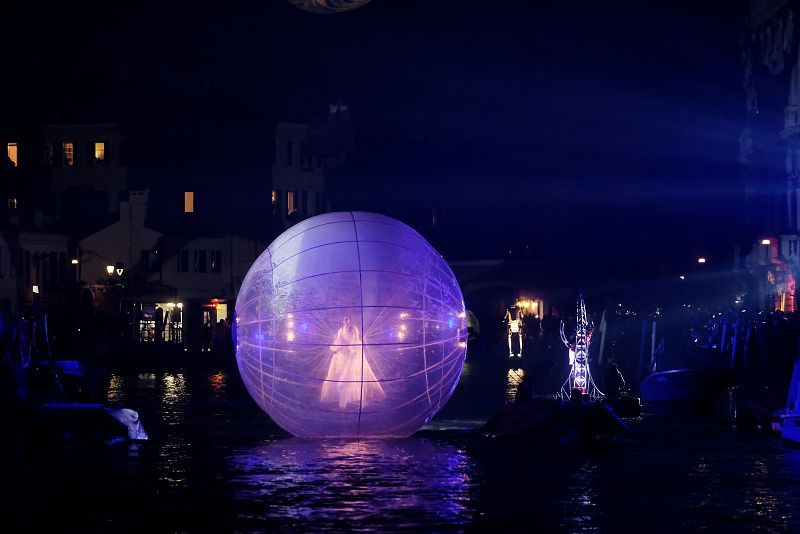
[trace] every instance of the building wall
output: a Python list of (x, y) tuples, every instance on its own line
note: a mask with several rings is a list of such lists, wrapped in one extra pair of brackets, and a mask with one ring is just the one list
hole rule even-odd
[(75, 282), (75, 270), (71, 263), (72, 256), (68, 253), (68, 236), (50, 233), (28, 232), (13, 233), (3, 232), (0, 236), (0, 312), (12, 314), (20, 312), (22, 306), (32, 303), (34, 285), (38, 288), (43, 304), (54, 304), (58, 302), (61, 294)]
[(329, 208), (328, 194), (325, 182), (321, 156), (314, 155), (308, 139), (308, 125), (292, 123), (279, 123), (275, 129), (275, 161), (272, 168), (273, 197), (272, 202), (274, 211), (284, 223), (291, 222), (290, 215), (289, 195), (294, 192), (295, 198), (296, 216), (305, 217), (327, 212)]
[(132, 272), (140, 268), (141, 254), (142, 250), (155, 251), (162, 234), (145, 226), (149, 191), (130, 192), (128, 201), (121, 202), (119, 220), (103, 229), (79, 241), (81, 256), (81, 278), (90, 283), (106, 280), (109, 276), (106, 269), (107, 265), (122, 262), (125, 270)]
[[(43, 127), (45, 144), (42, 149), (43, 164), (51, 169), (52, 180), (51, 189), (58, 193), (77, 187), (88, 187), (106, 193), (106, 213), (112, 213), (119, 208), (120, 193), (127, 189), (127, 169), (120, 164), (120, 142), (121, 136), (119, 126), (115, 124), (90, 124), (88, 125), (49, 125)], [(64, 143), (71, 143), (73, 148), (73, 164), (69, 165), (64, 156)], [(104, 143), (104, 160), (99, 162), (95, 159), (95, 143)]]
[[(164, 260), (161, 271), (162, 283), (176, 288), (180, 299), (218, 299), (227, 301), (231, 306), (231, 311), (243, 279), (253, 262), (264, 249), (264, 245), (248, 239), (229, 236), (196, 238), (182, 243), (174, 249), (174, 253)], [(216, 260), (215, 253), (219, 254), (219, 271), (214, 273)], [(182, 258), (187, 261), (184, 265)]]

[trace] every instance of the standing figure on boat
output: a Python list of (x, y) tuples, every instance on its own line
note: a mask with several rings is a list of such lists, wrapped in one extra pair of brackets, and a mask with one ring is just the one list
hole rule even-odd
[[(506, 311), (504, 318), (504, 322), (507, 324), (507, 336), (508, 342), (509, 358), (513, 358), (514, 356), (521, 357), (522, 353), (522, 336), (523, 320), (524, 316), (522, 310), (513, 303)], [(513, 337), (517, 338), (518, 353), (514, 353), (512, 342)]]
[(614, 400), (618, 399), (625, 388), (625, 380), (619, 368), (617, 363), (613, 362), (609, 365), (604, 384), (605, 390), (605, 394), (609, 399)]
[(332, 357), (326, 377), (321, 389), (321, 400), (325, 402), (334, 402), (343, 409), (350, 405), (360, 403), (361, 408), (385, 398), (385, 393), (372, 370), (368, 360), (364, 355), (364, 350), (359, 330), (352, 322), (350, 317), (346, 316), (337, 332), (333, 343), (330, 347)]

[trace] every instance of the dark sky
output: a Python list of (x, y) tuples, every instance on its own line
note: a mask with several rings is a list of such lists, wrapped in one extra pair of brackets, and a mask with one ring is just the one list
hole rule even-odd
[[(744, 6), (738, 1), (716, 6), (703, 2), (668, 2), (377, 0), (352, 13), (324, 16), (306, 13), (281, 0), (242, 3), (196, 2), (175, 6), (137, 2), (90, 2), (86, 5), (11, 7), (1, 21), (5, 72), (1, 89), (7, 117), (24, 122), (158, 120), (305, 121), (339, 100), (349, 105), (357, 139), (358, 159), (345, 206), (402, 214), (412, 202), (421, 211), (440, 205), (447, 224), (463, 227), (484, 255), (497, 255), (513, 241), (529, 243), (543, 254), (585, 262), (612, 257), (620, 268), (645, 258), (676, 267), (699, 254), (729, 256), (739, 222), (740, 173), (736, 165), (737, 139), (744, 117), (737, 37), (744, 24)], [(496, 237), (499, 228), (513, 228), (515, 238)]]

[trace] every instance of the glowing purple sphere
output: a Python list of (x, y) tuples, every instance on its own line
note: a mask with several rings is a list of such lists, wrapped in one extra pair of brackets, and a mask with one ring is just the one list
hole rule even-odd
[(366, 212), (343, 212), (320, 215), (301, 222), (281, 234), (253, 264), (244, 280), (236, 303), (235, 336), (237, 363), (247, 389), (256, 402), (280, 427), (300, 437), (375, 437), (408, 436), (423, 426), (449, 399), (459, 379), (466, 356), (467, 323), (462, 294), (450, 267), (425, 239), (408, 226), (390, 217)]

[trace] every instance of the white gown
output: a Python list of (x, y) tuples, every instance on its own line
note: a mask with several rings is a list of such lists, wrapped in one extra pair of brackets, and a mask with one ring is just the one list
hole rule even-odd
[[(345, 408), (349, 404), (357, 404), (360, 399), (362, 408), (385, 397), (385, 393), (380, 383), (378, 383), (366, 357), (362, 358), (363, 350), (358, 328), (352, 324), (348, 327), (342, 326), (338, 330), (334, 343), (330, 348), (333, 354), (326, 378), (322, 385), (321, 396), (321, 402), (337, 402), (340, 408)], [(362, 383), (362, 365), (363, 367), (363, 386)]]

